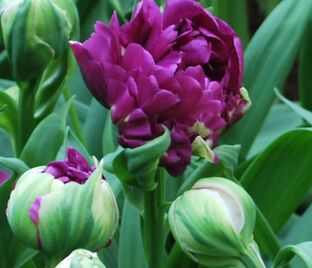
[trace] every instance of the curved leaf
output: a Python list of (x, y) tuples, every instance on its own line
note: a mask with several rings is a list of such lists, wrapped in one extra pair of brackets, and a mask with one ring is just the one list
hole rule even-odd
[(251, 41), (245, 53), (245, 61), (246, 63), (244, 80), (245, 86), (248, 89), (253, 105), (244, 117), (225, 133), (223, 137), (223, 142), (233, 144), (242, 144), (242, 155), (246, 156), (254, 140), (256, 135), (260, 129), (273, 102), (275, 97), (273, 90), (274, 87), (281, 87), (284, 82), (297, 54), (301, 43), (305, 35), (305, 30), (308, 23), (312, 8), (312, 1), (308, 0), (284, 0), (279, 4), (261, 26)]
[[(240, 181), (243, 187), (248, 191), (275, 231), (278, 231), (301, 203), (311, 188), (312, 184), (311, 162), (312, 156), (312, 129), (303, 128), (287, 132), (277, 139), (256, 158), (243, 175)], [(287, 205), (284, 204), (287, 199)]]
[(312, 253), (311, 255), (312, 249), (312, 242), (308, 241), (310, 242), (304, 242), (300, 244), (287, 246), (282, 249), (281, 250), (276, 257), (273, 264), (272, 268), (282, 268), (287, 267), (292, 258), (296, 256), (300, 258), (307, 268), (308, 268), (312, 267)]

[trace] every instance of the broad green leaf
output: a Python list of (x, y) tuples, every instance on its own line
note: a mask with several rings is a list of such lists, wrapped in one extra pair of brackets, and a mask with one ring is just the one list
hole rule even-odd
[(280, 94), (280, 92), (276, 89), (275, 88), (275, 93), (278, 97), (281, 100), (291, 109), (300, 116), (308, 123), (311, 125), (312, 125), (312, 112), (309, 111), (290, 101), (286, 98)]
[(228, 144), (242, 144), (242, 157), (246, 156), (255, 138), (263, 123), (275, 97), (273, 90), (274, 87), (281, 87), (284, 82), (298, 52), (299, 47), (305, 35), (305, 31), (312, 9), (312, 1), (308, 0), (283, 0), (274, 10), (264, 22), (254, 36), (247, 48), (245, 55), (245, 68), (244, 83), (249, 92), (253, 105), (243, 118), (225, 133), (223, 137), (223, 142)]
[(205, 160), (201, 161), (201, 164), (187, 176), (186, 180), (184, 181), (177, 194), (178, 196), (187, 190), (189, 190), (199, 179), (207, 177), (215, 176), (219, 176), (229, 178), (233, 176), (234, 169), (237, 163), (240, 150), (241, 147), (238, 145), (223, 145), (216, 148), (215, 150), (221, 161), (217, 164), (213, 164)]
[(23, 161), (17, 158), (8, 157), (4, 157), (0, 156), (0, 164), (2, 165), (8, 169), (18, 174), (20, 174), (26, 172), (29, 168)]
[(266, 13), (268, 14), (273, 11), (276, 6), (282, 1), (280, 0), (260, 0), (261, 3), (262, 1), (265, 7)]
[(312, 242), (308, 241), (310, 242), (304, 242), (297, 245), (290, 245), (283, 248), (281, 250), (277, 255), (272, 266), (272, 268), (282, 268), (287, 267), (287, 266), (293, 257), (299, 257), (301, 260), (305, 265), (305, 267), (309, 268), (312, 267), (312, 253), (311, 255), (312, 249)]
[(28, 166), (32, 167), (46, 164), (51, 161), (55, 160), (58, 151), (63, 142), (65, 136), (66, 128), (66, 119), (69, 108), (71, 104), (70, 100), (59, 112), (55, 112), (50, 115), (40, 122), (31, 135), (25, 146), (22, 151), (20, 157)]
[(312, 230), (311, 226), (312, 218), (312, 205), (309, 206), (309, 207), (302, 216), (298, 217), (296, 221), (294, 222), (293, 226), (287, 234), (285, 238), (283, 240), (283, 244), (285, 245), (290, 244), (294, 244), (303, 242), (307, 240), (311, 240), (312, 242)]
[(281, 103), (282, 104), (274, 104), (271, 109), (267, 117), (250, 150), (248, 154), (248, 159), (256, 155), (263, 150), (278, 137), (287, 131), (291, 130), (303, 124), (303, 122), (300, 116), (291, 110), (285, 104)]
[(116, 240), (113, 238), (110, 245), (107, 247), (103, 249), (98, 252), (98, 255), (101, 261), (105, 264), (107, 268), (117, 268), (118, 256), (118, 246)]
[(105, 120), (104, 130), (102, 140), (102, 147), (103, 155), (105, 155), (114, 151), (115, 151), (118, 145), (117, 138), (117, 130), (116, 126), (112, 123), (110, 112), (107, 112), (107, 116)]
[(260, 154), (252, 163), (243, 175), (240, 181), (242, 185), (250, 194), (259, 208), (270, 223), (274, 231), (278, 231), (301, 203), (312, 186), (312, 178), (310, 173), (312, 153), (312, 129), (305, 129), (303, 128), (290, 131), (284, 134), (277, 139)]
[(300, 100), (303, 107), (309, 110), (312, 110), (312, 81), (311, 77), (312, 55), (312, 48), (311, 44), (312, 40), (312, 19), (311, 17), (308, 24), (308, 28), (306, 30), (305, 37), (302, 41), (299, 60), (299, 69), (298, 73), (299, 85)]
[(245, 47), (246, 47), (249, 41), (248, 18), (248, 11), (247, 0), (211, 0), (212, 4), (213, 10), (214, 15), (223, 19), (229, 23), (235, 30), (242, 41)]
[(72, 147), (74, 148), (85, 157), (89, 164), (93, 163), (93, 159), (92, 158), (89, 154), (87, 149), (84, 146), (79, 140), (76, 135), (72, 132), (70, 128), (68, 127), (66, 131), (66, 132), (62, 146), (60, 148), (56, 157), (56, 159), (61, 160), (65, 159), (66, 157), (66, 152), (68, 147)]
[(10, 80), (0, 79), (0, 90), (4, 90), (10, 87), (16, 86), (16, 83), (14, 81)]
[(93, 99), (89, 107), (85, 122), (83, 128), (84, 133), (86, 140), (86, 144), (89, 151), (92, 154), (101, 159), (103, 155), (101, 146), (104, 127), (105, 121), (109, 113), (108, 112), (96, 99)]
[(137, 210), (127, 201), (125, 201), (122, 216), (120, 234), (119, 242), (118, 259), (118, 268), (146, 268), (147, 266), (145, 262), (143, 246), (141, 234), (140, 221), (140, 216)]
[(38, 251), (30, 248), (25, 248), (25, 249), (22, 253), (18, 258), (15, 263), (14, 268), (24, 268), (25, 266), (28, 267), (37, 267), (30, 261), (37, 253), (38, 255)]

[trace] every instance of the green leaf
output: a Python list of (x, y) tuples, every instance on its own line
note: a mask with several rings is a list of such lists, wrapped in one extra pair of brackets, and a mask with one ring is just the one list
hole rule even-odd
[(201, 164), (194, 170), (190, 174), (185, 181), (184, 181), (177, 194), (177, 196), (181, 195), (184, 192), (190, 189), (199, 179), (207, 177), (218, 176), (229, 178), (233, 177), (234, 168), (236, 167), (241, 146), (237, 145), (221, 145), (215, 149), (215, 151), (219, 157), (220, 161), (217, 165), (209, 162), (205, 160), (201, 161)]
[(280, 103), (272, 106), (272, 107), (267, 117), (250, 150), (248, 154), (248, 159), (256, 155), (263, 150), (278, 137), (287, 131), (291, 130), (303, 124), (303, 122), (300, 116), (291, 110), (284, 103)]
[(18, 115), (17, 109), (17, 105), (15, 101), (4, 91), (0, 91), (0, 127), (12, 135), (17, 135), (17, 113)]
[(162, 136), (160, 136), (139, 147), (133, 149), (120, 147), (113, 153), (109, 154), (104, 157), (104, 169), (108, 172), (115, 173), (118, 178), (124, 183), (139, 187), (145, 191), (151, 191), (158, 185), (155, 181), (155, 174), (161, 157), (167, 150), (170, 144), (170, 133), (166, 128)]
[(89, 107), (85, 122), (83, 127), (84, 135), (85, 133), (86, 142), (89, 152), (99, 158), (101, 158), (103, 154), (102, 155), (102, 150), (101, 146), (98, 146), (102, 143), (102, 139), (105, 121), (109, 113), (96, 99), (93, 99)]
[(242, 185), (252, 197), (257, 205), (271, 225), (274, 231), (278, 231), (301, 203), (312, 186), (312, 178), (307, 170), (311, 167), (310, 159), (312, 158), (312, 129), (297, 129), (283, 134), (261, 153), (252, 163), (243, 175), (240, 181)]
[(302, 41), (299, 60), (299, 69), (298, 73), (300, 100), (303, 107), (309, 110), (312, 110), (312, 81), (311, 77), (312, 55), (312, 48), (311, 44), (312, 40), (312, 20), (311, 17), (308, 25), (310, 26), (306, 29), (305, 37)]
[(281, 93), (275, 88), (274, 90), (276, 95), (277, 95), (279, 99), (283, 101), (287, 106), (300, 116), (311, 125), (312, 125), (312, 112), (309, 111), (290, 101), (288, 99), (281, 95)]
[(245, 47), (246, 47), (249, 41), (248, 18), (248, 13), (247, 0), (222, 0), (224, 1), (216, 0), (212, 0), (212, 4), (213, 10), (214, 15), (223, 19), (229, 23), (235, 30), (242, 41)]
[(0, 156), (0, 164), (2, 165), (8, 169), (19, 174), (23, 173), (29, 169), (29, 167), (21, 160), (17, 158), (5, 157)]
[(290, 245), (283, 248), (281, 250), (277, 255), (272, 266), (272, 268), (280, 268), (287, 267), (292, 258), (296, 256), (300, 258), (307, 268), (308, 268), (312, 267), (312, 253), (311, 255), (312, 249), (312, 242), (308, 241), (310, 242), (304, 242), (300, 244), (296, 245)]
[(66, 128), (66, 119), (71, 102), (69, 100), (59, 112), (55, 112), (50, 115), (40, 122), (31, 135), (25, 146), (22, 151), (20, 157), (28, 166), (33, 167), (46, 164), (51, 161), (55, 160), (57, 154), (61, 145), (62, 145), (65, 136)]
[(11, 87), (16, 86), (16, 83), (14, 81), (10, 80), (0, 79), (0, 90), (4, 90)]
[(68, 126), (66, 132), (62, 146), (60, 148), (56, 157), (56, 159), (61, 160), (65, 159), (66, 157), (66, 152), (68, 147), (72, 147), (76, 149), (80, 153), (84, 156), (89, 163), (89, 164), (93, 163), (93, 159), (92, 158), (89, 154), (88, 151), (80, 141), (77, 137), (71, 130)]
[(147, 266), (145, 262), (143, 246), (141, 234), (140, 223), (140, 216), (137, 210), (126, 200), (124, 204), (121, 223), (120, 236), (119, 240), (118, 263), (118, 268), (132, 268), (134, 267), (139, 268), (146, 268)]
[(287, 245), (288, 244), (293, 244), (303, 242), (307, 240), (312, 240), (312, 230), (311, 226), (312, 218), (312, 205), (310, 205), (303, 215), (298, 218), (295, 222), (293, 226), (289, 231), (286, 236), (283, 240), (283, 244)]
[(115, 151), (118, 145), (117, 138), (117, 132), (118, 134), (116, 127), (112, 122), (110, 112), (107, 112), (107, 116), (105, 120), (105, 124), (104, 129), (102, 140), (102, 147), (103, 155), (105, 155), (107, 154)]
[(30, 248), (25, 248), (25, 249), (22, 253), (18, 258), (15, 263), (14, 268), (22, 268), (26, 266), (27, 267), (35, 267), (33, 263), (28, 263), (37, 253), (38, 255), (38, 251)]
[(274, 100), (274, 96), (273, 87), (281, 87), (284, 82), (297, 54), (301, 43), (305, 36), (305, 31), (312, 9), (312, 1), (308, 0), (283, 0), (274, 10), (261, 26), (251, 41), (245, 53), (245, 68), (244, 83), (249, 92), (253, 105), (243, 118), (225, 133), (223, 137), (223, 142), (231, 144), (242, 144), (242, 156), (246, 156)]

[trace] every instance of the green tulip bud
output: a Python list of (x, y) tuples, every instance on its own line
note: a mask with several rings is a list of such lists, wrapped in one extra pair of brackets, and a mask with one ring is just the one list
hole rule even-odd
[(175, 200), (170, 208), (169, 215), (169, 222), (171, 230), (176, 241), (187, 255), (200, 264), (209, 267), (264, 267), (264, 266), (253, 238), (253, 233), (256, 217), (256, 212), (254, 202), (245, 190), (233, 182), (222, 178), (210, 178), (200, 180), (193, 186), (191, 190), (187, 191)]
[(80, 249), (73, 251), (70, 255), (57, 265), (55, 268), (105, 268), (105, 266), (99, 259), (96, 253), (93, 253), (89, 251), (81, 249)]
[(4, 44), (11, 66), (13, 76), (17, 82), (21, 82), (36, 79), (41, 76), (45, 69), (52, 60), (64, 54), (67, 48), (67, 43), (70, 38), (71, 31), (77, 31), (76, 27), (77, 23), (77, 12), (74, 2), (71, 0), (62, 1), (58, 0), (14, 0), (6, 3), (2, 9), (1, 16), (1, 25)]
[(67, 152), (67, 159), (63, 161), (56, 161), (51, 163), (46, 167), (38, 167), (30, 169), (21, 176), (10, 196), (7, 211), (8, 222), (15, 236), (28, 246), (42, 251), (48, 259), (57, 256), (61, 260), (76, 248), (84, 248), (92, 251), (105, 247), (111, 238), (118, 224), (118, 209), (114, 195), (107, 181), (103, 180), (102, 173), (102, 163), (94, 170), (76, 150), (69, 148)]

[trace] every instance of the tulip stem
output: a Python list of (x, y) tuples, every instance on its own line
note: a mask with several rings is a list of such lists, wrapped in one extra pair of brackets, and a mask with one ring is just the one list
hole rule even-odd
[(36, 87), (36, 83), (37, 82), (33, 81), (26, 84), (20, 86), (19, 95), (19, 112), (18, 117), (19, 115), (18, 124), (18, 138), (15, 145), (17, 155), (19, 155), (31, 134), (34, 128), (34, 107)]
[(144, 193), (144, 224), (143, 228), (145, 252), (147, 263), (149, 268), (155, 268), (164, 267), (165, 259), (165, 228), (164, 217), (165, 211), (163, 206), (165, 202), (165, 185), (163, 175), (163, 171), (160, 167), (157, 171), (156, 176), (158, 180), (158, 186), (153, 191)]

